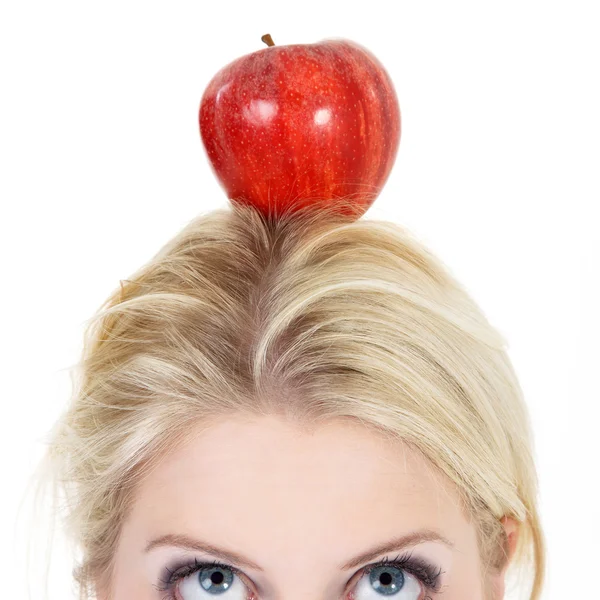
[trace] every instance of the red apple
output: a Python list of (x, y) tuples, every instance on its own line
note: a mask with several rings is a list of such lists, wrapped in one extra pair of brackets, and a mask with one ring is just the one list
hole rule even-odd
[(308, 204), (329, 203), (341, 198), (348, 200), (355, 218), (361, 217), (378, 196), (387, 179), (395, 160), (400, 140), (400, 108), (392, 81), (383, 66), (371, 52), (357, 43), (342, 39), (327, 39), (316, 43), (275, 46), (267, 33), (262, 39), (270, 46), (238, 58), (221, 69), (209, 83), (202, 97), (199, 110), (200, 134), (213, 169), (231, 201), (252, 204), (267, 215), (278, 215), (284, 210), (293, 211)]

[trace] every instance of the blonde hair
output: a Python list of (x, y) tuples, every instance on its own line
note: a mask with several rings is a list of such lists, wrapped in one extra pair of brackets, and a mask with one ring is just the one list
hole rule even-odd
[(420, 452), (455, 484), (459, 496), (476, 524), (485, 568), (501, 568), (506, 557), (506, 540), (500, 518), (509, 515), (521, 523), (514, 563), (525, 567), (531, 576), (530, 600), (540, 598), (544, 568), (544, 542), (536, 505), (537, 487), (529, 422), (519, 385), (505, 349), (505, 341), (439, 259), (400, 226), (387, 222), (355, 218), (341, 199), (331, 209), (289, 211), (277, 219), (267, 218), (250, 206), (237, 204), (194, 218), (147, 263), (112, 293), (86, 325), (83, 354), (77, 368), (72, 400), (51, 431), (41, 469), (42, 485), (51, 481), (55, 508), (63, 501), (63, 528), (80, 550), (82, 558), (73, 573), (82, 600), (94, 597), (95, 584), (110, 581), (113, 554), (138, 483), (162, 454), (185, 442), (194, 425), (235, 412), (258, 415), (279, 414), (313, 425), (334, 418), (352, 418), (402, 440)]

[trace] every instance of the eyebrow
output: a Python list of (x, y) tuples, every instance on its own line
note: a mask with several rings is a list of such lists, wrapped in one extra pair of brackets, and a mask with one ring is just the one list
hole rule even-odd
[[(173, 546), (206, 553), (216, 556), (221, 560), (227, 561), (233, 565), (263, 572), (264, 570), (257, 564), (238, 553), (191, 537), (184, 534), (166, 534), (149, 542), (145, 549), (146, 553), (157, 547), (164, 546)], [(346, 563), (339, 566), (340, 570), (349, 570), (377, 557), (383, 553), (395, 551), (424, 542), (439, 542), (451, 548), (455, 547), (452, 542), (436, 531), (427, 529), (413, 532), (387, 541), (379, 544), (351, 559)]]

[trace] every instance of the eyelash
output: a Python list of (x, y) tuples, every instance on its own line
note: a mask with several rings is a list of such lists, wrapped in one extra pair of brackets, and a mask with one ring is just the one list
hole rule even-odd
[[(411, 574), (419, 580), (428, 591), (438, 592), (442, 570), (422, 558), (412, 557), (412, 552), (406, 552), (390, 560), (386, 557), (375, 563), (366, 566), (360, 571), (361, 577), (382, 566), (392, 566)], [(175, 600), (173, 589), (179, 580), (203, 569), (214, 568), (226, 569), (243, 579), (244, 575), (234, 567), (217, 561), (200, 562), (195, 558), (193, 563), (185, 564), (172, 570), (167, 567), (157, 587), (158, 591), (167, 591), (168, 595), (162, 600)]]

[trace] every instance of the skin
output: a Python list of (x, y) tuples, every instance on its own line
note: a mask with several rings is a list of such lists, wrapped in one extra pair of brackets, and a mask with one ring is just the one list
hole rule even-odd
[[(310, 432), (277, 417), (243, 418), (239, 416), (216, 423), (167, 455), (142, 483), (122, 531), (116, 553), (112, 584), (114, 600), (209, 600), (385, 600), (488, 600), (500, 600), (504, 595), (504, 571), (490, 575), (484, 583), (481, 579), (482, 568), (473, 525), (465, 518), (451, 484), (431, 469), (428, 462), (401, 442), (386, 439), (378, 432), (352, 420), (335, 420)], [(240, 567), (241, 576), (233, 575), (232, 587), (223, 591), (218, 580), (207, 592), (199, 583), (199, 572), (190, 575), (168, 592), (157, 589), (166, 567), (177, 569), (183, 560), (215, 561), (237, 568), (237, 564), (218, 555), (161, 544), (146, 552), (147, 543), (166, 534), (184, 534), (242, 555), (262, 569)], [(391, 561), (407, 550), (442, 569), (440, 591), (408, 592), (408, 573), (404, 588), (388, 595), (373, 588), (363, 568), (387, 556)], [(416, 542), (404, 549), (384, 552), (344, 572), (340, 566), (377, 545), (421, 529), (436, 531), (452, 543), (452, 548), (439, 541)], [(516, 523), (504, 518), (511, 555), (516, 541)], [(99, 600), (109, 600), (100, 590)]]

